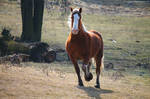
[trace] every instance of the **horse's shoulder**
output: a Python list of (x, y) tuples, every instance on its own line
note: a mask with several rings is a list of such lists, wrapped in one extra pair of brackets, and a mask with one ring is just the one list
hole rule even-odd
[(65, 46), (68, 47), (70, 45), (71, 41), (71, 36), (69, 35), (66, 41)]

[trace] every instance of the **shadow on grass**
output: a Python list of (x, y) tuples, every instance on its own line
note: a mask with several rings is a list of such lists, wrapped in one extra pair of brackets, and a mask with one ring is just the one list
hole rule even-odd
[(93, 87), (78, 87), (80, 86), (76, 87), (86, 92), (88, 95), (89, 96), (92, 98), (97, 99), (101, 99), (101, 96), (100, 98), (101, 94), (107, 94), (112, 93), (115, 91), (104, 89), (97, 89)]

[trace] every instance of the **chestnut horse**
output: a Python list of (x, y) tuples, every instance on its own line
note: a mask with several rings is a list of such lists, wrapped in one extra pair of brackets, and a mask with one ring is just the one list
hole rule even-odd
[(90, 73), (91, 58), (95, 58), (94, 59), (96, 63), (96, 73), (97, 77), (96, 79), (96, 83), (95, 87), (98, 88), (100, 88), (100, 84), (99, 79), (100, 73), (103, 66), (103, 42), (102, 37), (100, 33), (95, 31), (86, 31), (86, 30), (81, 20), (82, 16), (81, 17), (82, 8), (78, 9), (69, 8), (71, 9), (70, 25), (71, 31), (67, 39), (66, 44), (66, 50), (71, 60), (74, 65), (76, 73), (77, 73), (78, 81), (79, 86), (84, 86), (80, 75), (80, 69), (78, 65), (78, 60), (82, 60), (83, 62), (82, 69), (84, 73), (84, 77), (86, 81), (88, 81), (92, 80), (93, 76), (91, 72)]

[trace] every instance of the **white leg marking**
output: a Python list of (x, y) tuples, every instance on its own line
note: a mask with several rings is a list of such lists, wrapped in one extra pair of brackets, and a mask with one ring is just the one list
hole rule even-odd
[(90, 76), (89, 75), (88, 65), (84, 65), (86, 69), (85, 74), (86, 72), (86, 76)]

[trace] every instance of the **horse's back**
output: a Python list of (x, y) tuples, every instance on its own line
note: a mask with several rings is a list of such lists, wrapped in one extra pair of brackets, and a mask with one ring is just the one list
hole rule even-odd
[(91, 47), (90, 46), (92, 55), (93, 57), (93, 55), (96, 56), (94, 55), (100, 52), (103, 52), (103, 40), (101, 35), (102, 34), (96, 31), (93, 30), (89, 31), (89, 34), (91, 38), (91, 45), (90, 43)]
[(93, 41), (93, 43), (97, 43), (96, 42), (100, 44), (101, 45), (103, 45), (103, 40), (100, 32), (99, 32), (92, 30), (88, 32), (90, 33), (89, 34), (91, 38), (91, 41)]
[(99, 36), (100, 39), (102, 39), (101, 33), (94, 30), (90, 30), (89, 33), (93, 33), (95, 35)]

